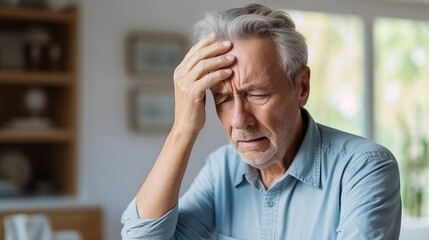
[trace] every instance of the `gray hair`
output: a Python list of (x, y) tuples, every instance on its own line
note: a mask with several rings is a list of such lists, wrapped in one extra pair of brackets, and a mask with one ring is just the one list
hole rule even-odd
[(296, 31), (294, 22), (286, 12), (282, 10), (273, 10), (265, 6), (258, 4), (250, 4), (242, 8), (235, 8), (227, 10), (223, 12), (207, 12), (204, 18), (195, 24), (193, 30), (193, 41), (197, 42), (207, 34), (214, 33), (218, 40), (225, 40), (244, 39), (254, 37), (271, 37), (275, 44), (280, 57), (284, 72), (293, 86), (295, 77), (300, 70), (307, 65), (307, 46), (304, 37), (300, 33)]

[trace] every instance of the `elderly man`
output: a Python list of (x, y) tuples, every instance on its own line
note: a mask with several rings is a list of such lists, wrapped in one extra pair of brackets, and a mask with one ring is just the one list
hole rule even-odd
[[(195, 37), (197, 41), (174, 72), (175, 98), (175, 120), (157, 160), (137, 194), (123, 214), (123, 239), (236, 239), (390, 239), (398, 239), (401, 219), (401, 205), (398, 167), (394, 156), (385, 148), (366, 139), (317, 124), (304, 108), (309, 96), (310, 84), (310, 70), (307, 64), (307, 47), (303, 36), (295, 30), (295, 24), (284, 11), (275, 11), (261, 5), (253, 4), (245, 7), (210, 13), (195, 25)], [(209, 88), (212, 92), (218, 116), (224, 127), (231, 144), (220, 148), (210, 155), (205, 165), (186, 194), (178, 201), (179, 191), (193, 145), (205, 122), (205, 93)]]

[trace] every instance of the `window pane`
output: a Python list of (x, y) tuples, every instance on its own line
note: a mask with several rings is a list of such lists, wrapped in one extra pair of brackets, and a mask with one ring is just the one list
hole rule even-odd
[(427, 94), (429, 87), (429, 22), (383, 18), (376, 20), (374, 29), (375, 47), (375, 118), (376, 139), (391, 149), (397, 157), (400, 164), (402, 185), (402, 194), (405, 213), (412, 216), (423, 216), (429, 214), (429, 167), (428, 143), (429, 137), (429, 94)]
[(363, 64), (363, 23), (357, 16), (294, 11), (289, 13), (296, 23), (298, 31), (304, 35), (307, 41), (309, 52), (309, 65), (311, 69), (311, 85), (310, 98), (306, 108), (310, 111), (317, 122), (332, 126), (346, 131), (361, 135), (364, 134), (364, 126), (363, 91), (364, 87)]

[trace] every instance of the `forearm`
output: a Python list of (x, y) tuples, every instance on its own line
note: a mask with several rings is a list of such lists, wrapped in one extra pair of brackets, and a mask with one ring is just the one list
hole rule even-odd
[(197, 132), (187, 132), (178, 130), (173, 127), (166, 140), (154, 165), (138, 193), (136, 199), (139, 216), (146, 219), (161, 217), (169, 211), (177, 204), (181, 184), (188, 163), (192, 148), (194, 144), (198, 134)]
[(175, 118), (173, 126), (155, 163), (137, 195), (137, 208), (140, 218), (156, 218), (162, 216), (170, 210), (177, 204), (180, 187), (189, 159), (191, 151), (199, 132), (203, 128), (205, 121), (205, 94), (208, 89), (214, 85), (229, 78), (232, 73), (232, 69), (224, 69), (233, 63), (235, 59), (232, 55), (223, 55), (231, 49), (231, 42), (215, 42), (215, 35), (209, 35), (192, 47), (174, 73), (175, 101)]

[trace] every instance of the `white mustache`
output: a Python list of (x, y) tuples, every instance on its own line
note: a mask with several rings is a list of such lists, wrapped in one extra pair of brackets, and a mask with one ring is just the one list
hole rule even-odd
[(248, 141), (258, 139), (266, 136), (264, 133), (260, 132), (257, 130), (233, 130), (232, 135), (231, 133), (231, 138), (234, 142), (241, 141)]

